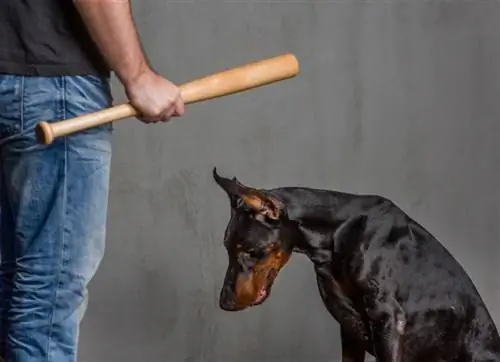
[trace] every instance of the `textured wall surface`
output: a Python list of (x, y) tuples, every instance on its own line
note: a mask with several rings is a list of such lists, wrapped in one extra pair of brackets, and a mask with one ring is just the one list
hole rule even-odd
[[(440, 0), (427, 1), (213, 0), (206, 1), (145, 0), (133, 2), (136, 20), (149, 58), (158, 71), (179, 83), (233, 66), (291, 51), (300, 59), (302, 70), (298, 78), (249, 92), (187, 107), (186, 117), (170, 124), (146, 126), (132, 119), (116, 123), (107, 255), (91, 287), (88, 313), (83, 325), (80, 362), (170, 361), (175, 362), (324, 362), (340, 360), (339, 329), (321, 304), (310, 262), (297, 255), (280, 275), (270, 299), (264, 306), (236, 314), (219, 311), (217, 299), (227, 261), (221, 239), (230, 213), (226, 197), (210, 178), (213, 165), (222, 173), (254, 186), (304, 185), (360, 193), (378, 193), (391, 198), (443, 242), (470, 273), (495, 318), (500, 324), (500, 225), (500, 144), (500, 4), (494, 0), (462, 1)], [(123, 100), (122, 88), (115, 83), (116, 102)]]

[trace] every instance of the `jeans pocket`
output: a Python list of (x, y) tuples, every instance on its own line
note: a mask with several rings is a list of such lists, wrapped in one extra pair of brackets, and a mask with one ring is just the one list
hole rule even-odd
[(22, 131), (22, 78), (20, 77), (8, 75), (2, 75), (0, 78), (0, 144), (4, 138), (5, 139), (14, 136)]
[[(103, 77), (103, 78), (92, 75), (79, 76), (65, 77), (65, 99), (66, 105), (65, 114), (66, 120), (83, 115), (100, 111), (111, 106), (113, 102), (109, 78)], [(109, 122), (104, 124), (80, 131), (79, 134), (93, 134), (104, 131), (109, 132), (113, 130), (113, 123)]]
[(25, 152), (46, 147), (38, 143), (36, 139), (35, 128), (39, 121), (57, 119), (61, 114), (61, 91), (59, 77), (34, 77), (12, 76), (8, 76), (8, 81), (3, 81), (0, 88), (0, 109), (2, 110), (0, 124), (3, 130), (0, 142), (0, 146), (2, 150), (2, 154), (12, 152)]
[(21, 145), (17, 142), (25, 137), (23, 130), (23, 87), (24, 79), (22, 76), (10, 75), (2, 75), (0, 78), (0, 150), (2, 155), (6, 149), (12, 148), (13, 150)]
[[(50, 123), (62, 121), (86, 114), (95, 112), (110, 106), (112, 102), (109, 79), (92, 76), (33, 77), (15, 77), (9, 76), (8, 81), (3, 80), (0, 89), (0, 147), (7, 142), (9, 151), (24, 152), (48, 147), (37, 142), (35, 130), (40, 121), (44, 121)], [(112, 122), (104, 125), (95, 127), (77, 132), (81, 135), (98, 135), (104, 133), (109, 134), (113, 129)], [(53, 143), (57, 144), (60, 142), (57, 138)]]

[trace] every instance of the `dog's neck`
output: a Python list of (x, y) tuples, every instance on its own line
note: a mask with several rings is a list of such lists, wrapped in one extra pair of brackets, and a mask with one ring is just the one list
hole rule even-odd
[(335, 231), (344, 221), (346, 216), (342, 214), (343, 207), (347, 201), (346, 195), (330, 191), (310, 189), (308, 188), (282, 188), (273, 190), (273, 194), (279, 198), (286, 206), (288, 222), (287, 229), (292, 231), (288, 234), (294, 252), (306, 255), (313, 263), (318, 264), (327, 262), (332, 259), (333, 241), (333, 235)]
[(292, 231), (290, 235), (293, 252), (304, 254), (317, 266), (323, 265), (332, 262), (334, 250), (338, 247), (334, 236), (340, 228), (354, 220), (360, 211), (381, 202), (379, 196), (360, 196), (352, 194), (333, 191), (307, 188), (288, 187), (272, 190), (272, 194), (279, 198), (286, 205), (289, 222), (289, 227)]

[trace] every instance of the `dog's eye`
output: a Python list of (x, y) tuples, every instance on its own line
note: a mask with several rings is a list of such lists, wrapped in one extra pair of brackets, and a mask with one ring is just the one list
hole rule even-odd
[(236, 209), (237, 209), (241, 208), (244, 204), (241, 198), (240, 198), (233, 196), (230, 200), (231, 206)]

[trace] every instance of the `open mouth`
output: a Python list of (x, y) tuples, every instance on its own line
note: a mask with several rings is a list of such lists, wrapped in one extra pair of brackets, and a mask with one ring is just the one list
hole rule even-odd
[(271, 269), (268, 274), (266, 280), (266, 282), (261, 289), (258, 294), (255, 300), (252, 304), (252, 306), (256, 306), (261, 304), (269, 297), (272, 286), (277, 275), (277, 271), (275, 269)]

